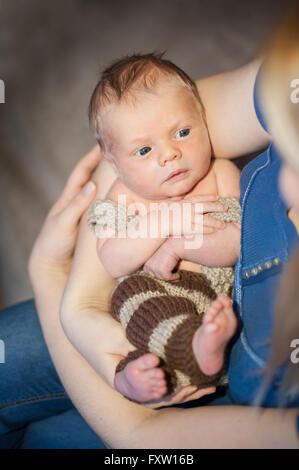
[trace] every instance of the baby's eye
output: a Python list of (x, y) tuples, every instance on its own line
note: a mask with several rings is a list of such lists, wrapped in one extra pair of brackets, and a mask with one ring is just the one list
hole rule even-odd
[(147, 153), (151, 151), (151, 148), (149, 147), (144, 147), (140, 149), (136, 152), (137, 155), (142, 156), (146, 155)]
[(190, 129), (183, 129), (179, 131), (178, 131), (176, 135), (176, 137), (180, 137), (179, 138), (188, 136), (190, 132)]

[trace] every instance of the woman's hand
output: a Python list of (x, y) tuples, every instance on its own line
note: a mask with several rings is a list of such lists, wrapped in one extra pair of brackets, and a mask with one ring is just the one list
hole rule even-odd
[(182, 388), (176, 392), (170, 395), (165, 396), (159, 400), (148, 402), (143, 405), (151, 409), (160, 409), (158, 408), (173, 406), (173, 405), (186, 403), (190, 401), (197, 400), (206, 395), (213, 394), (216, 390), (215, 386), (206, 387), (202, 389), (198, 390), (196, 386), (189, 385)]
[(82, 216), (94, 198), (96, 193), (96, 187), (94, 183), (89, 181), (93, 171), (101, 160), (101, 151), (97, 145), (79, 161), (72, 172), (60, 197), (50, 210), (47, 216), (40, 232), (36, 240), (29, 258), (28, 269), (30, 279), (34, 288), (37, 287), (42, 280), (51, 277), (66, 277), (69, 271), (77, 238), (79, 222)]

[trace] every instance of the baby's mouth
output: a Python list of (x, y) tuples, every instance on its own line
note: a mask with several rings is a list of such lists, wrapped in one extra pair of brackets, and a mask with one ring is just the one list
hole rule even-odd
[(182, 179), (185, 177), (188, 171), (189, 170), (181, 169), (180, 170), (176, 170), (170, 173), (168, 177), (166, 178), (165, 182), (171, 181), (172, 182)]

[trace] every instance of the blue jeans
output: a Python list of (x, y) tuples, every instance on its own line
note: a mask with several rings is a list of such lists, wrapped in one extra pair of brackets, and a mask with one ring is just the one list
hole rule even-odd
[(53, 365), (43, 337), (33, 299), (0, 311), (0, 338), (4, 343), (5, 358), (0, 359), (0, 448), (15, 448), (30, 449), (34, 448), (53, 449), (106, 449), (103, 443), (82, 418), (73, 406), (60, 381)]
[[(44, 340), (33, 300), (30, 300), (0, 311), (0, 338), (5, 344), (5, 362), (0, 358), (0, 449), (12, 448), (31, 449), (106, 449), (105, 445), (86, 423), (73, 406), (60, 381), (53, 365)], [(177, 406), (186, 408), (197, 406), (231, 404), (229, 397), (222, 393), (216, 395), (204, 397), (200, 400)]]

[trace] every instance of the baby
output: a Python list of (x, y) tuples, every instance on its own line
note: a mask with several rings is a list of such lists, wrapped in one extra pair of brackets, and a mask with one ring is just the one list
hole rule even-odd
[[(132, 400), (143, 402), (159, 399), (171, 390), (167, 376), (167, 363), (165, 369), (157, 368), (159, 359), (151, 353), (144, 357), (145, 349), (140, 344), (146, 314), (144, 292), (151, 292), (151, 309), (148, 319), (161, 311), (165, 325), (174, 315), (173, 310), (180, 309), (176, 319), (188, 316), (187, 321), (192, 320), (192, 327), (184, 337), (187, 363), (194, 362), (201, 373), (201, 387), (214, 383), (224, 364), (226, 346), (236, 330), (236, 320), (229, 297), (220, 293), (232, 295), (232, 267), (238, 258), (240, 229), (237, 199), (239, 195), (239, 171), (230, 161), (214, 160), (202, 105), (195, 83), (179, 68), (159, 55), (149, 54), (127, 57), (116, 62), (104, 72), (92, 95), (90, 106), (90, 119), (100, 146), (106, 158), (114, 168), (117, 178), (104, 201), (96, 201), (89, 213), (89, 225), (95, 228), (98, 237), (97, 252), (106, 270), (120, 282), (112, 296), (112, 314), (126, 327), (127, 337), (137, 348), (117, 369), (114, 382), (117, 390)], [(215, 212), (223, 216), (231, 210), (232, 222), (225, 223), (210, 215), (203, 215), (203, 231), (205, 235), (200, 248), (186, 248), (187, 235), (193, 234), (193, 241), (199, 236), (192, 230), (188, 234), (175, 224), (175, 216), (165, 231), (161, 222), (157, 223), (158, 235), (137, 237), (128, 236), (129, 226), (150, 226), (158, 204), (163, 203), (167, 206), (176, 202), (182, 210), (187, 201), (192, 205), (191, 220), (193, 229), (200, 231), (195, 221), (195, 204), (201, 202), (203, 214)], [(133, 297), (142, 292), (142, 322), (132, 321), (134, 312), (124, 314), (130, 296), (123, 298), (129, 290)], [(213, 285), (214, 273), (211, 277), (204, 266), (227, 267), (218, 272), (218, 280)], [(125, 206), (137, 209), (125, 214), (125, 220), (121, 224), (120, 195)], [(222, 279), (226, 268), (231, 282)], [(168, 301), (161, 305), (161, 297), (168, 294)], [(177, 379), (181, 379), (182, 374), (176, 367)], [(135, 324), (135, 332), (130, 336), (128, 332)], [(106, 214), (113, 216), (112, 226)], [(188, 346), (193, 358), (188, 356)], [(109, 230), (117, 226), (117, 232)], [(206, 312), (202, 318), (197, 314)], [(157, 296), (160, 303), (154, 304)], [(185, 382), (178, 380), (181, 386)]]

